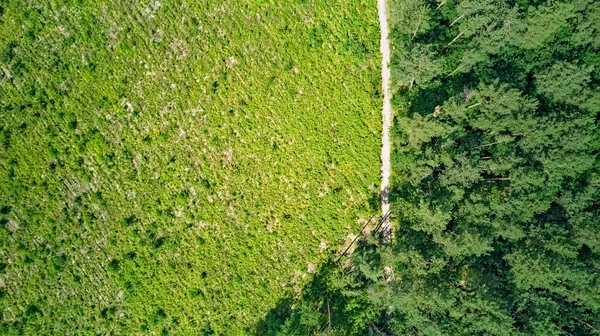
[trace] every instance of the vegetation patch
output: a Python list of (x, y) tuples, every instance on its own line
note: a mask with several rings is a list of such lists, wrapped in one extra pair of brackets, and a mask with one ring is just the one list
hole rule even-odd
[(121, 1), (10, 1), (0, 4), (0, 308), (0, 334), (244, 334), (281, 297), (304, 283), (308, 263), (320, 264), (328, 253), (318, 248), (324, 243), (333, 248), (377, 208), (376, 196), (379, 167), (380, 106), (378, 36), (375, 6), (369, 1)]

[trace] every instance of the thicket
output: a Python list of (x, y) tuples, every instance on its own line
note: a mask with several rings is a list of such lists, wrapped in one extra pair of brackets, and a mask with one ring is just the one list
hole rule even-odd
[(396, 0), (390, 2), (392, 35), (395, 120), (393, 198), (396, 220), (394, 242), (386, 246), (369, 237), (352, 256), (353, 268), (342, 271), (335, 264), (322, 270), (297, 305), (283, 305), (266, 319), (264, 328), (274, 334), (297, 335), (314, 334), (433, 335), (600, 335), (600, 89), (600, 2), (586, 0), (564, 1), (508, 1), (496, 0), (448, 1)]
[(303, 1), (125, 0), (120, 1), (0, 0), (0, 335), (58, 335), (245, 334), (283, 295), (306, 283), (308, 270), (326, 260), (326, 253), (374, 211), (378, 177), (380, 106), (376, 8), (368, 1)]

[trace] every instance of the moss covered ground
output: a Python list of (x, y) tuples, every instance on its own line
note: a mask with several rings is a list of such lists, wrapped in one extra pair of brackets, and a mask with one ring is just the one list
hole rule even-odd
[(380, 131), (380, 81), (376, 8), (372, 1), (206, 1), (105, 1), (1, 1), (0, 6), (0, 334), (248, 334), (278, 299), (296, 290), (309, 279), (308, 262), (318, 267), (357, 226), (377, 210)]

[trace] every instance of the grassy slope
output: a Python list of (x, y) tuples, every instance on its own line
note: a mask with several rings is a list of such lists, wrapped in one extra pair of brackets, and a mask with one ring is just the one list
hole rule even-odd
[(369, 1), (251, 1), (208, 1), (114, 2), (80, 0), (78, 4), (53, 0), (2, 2), (0, 25), (0, 331), (45, 334), (127, 332), (210, 332), (237, 334), (249, 329), (292, 285), (301, 283), (309, 260), (317, 264), (327, 254), (318, 250), (323, 241), (331, 248), (361, 219), (377, 209), (368, 204), (376, 192), (379, 169), (379, 82), (376, 7)]

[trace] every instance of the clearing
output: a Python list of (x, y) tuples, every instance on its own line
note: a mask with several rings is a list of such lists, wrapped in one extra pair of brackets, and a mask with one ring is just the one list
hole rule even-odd
[(257, 321), (285, 294), (300, 288), (306, 280), (308, 262), (317, 268), (346, 235), (378, 209), (381, 114), (377, 13), (371, 1), (282, 1), (118, 1), (49, 1), (4, 1), (0, 7), (0, 334), (18, 334), (249, 333)]

